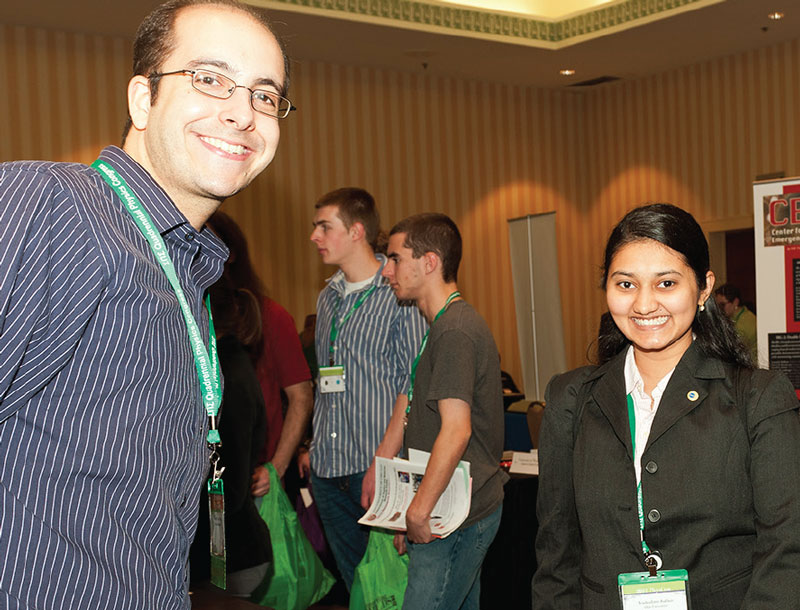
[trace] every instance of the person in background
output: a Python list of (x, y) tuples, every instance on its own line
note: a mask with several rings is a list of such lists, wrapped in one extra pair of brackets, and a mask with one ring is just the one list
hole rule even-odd
[(692, 610), (748, 609), (796, 610), (800, 597), (800, 418), (795, 390), (783, 373), (754, 369), (749, 352), (711, 297), (715, 280), (703, 231), (690, 214), (670, 204), (653, 204), (630, 210), (613, 230), (606, 245), (602, 279), (608, 310), (602, 318), (597, 341), (600, 366), (588, 366), (554, 377), (548, 385), (539, 445), (538, 530), (535, 548), (538, 566), (532, 581), (533, 609), (582, 608), (588, 610), (620, 610), (619, 575), (657, 570), (687, 570)]
[(732, 321), (738, 333), (745, 345), (750, 351), (754, 363), (758, 363), (757, 336), (757, 316), (741, 302), (741, 294), (739, 288), (727, 282), (715, 291), (715, 299), (718, 306)]
[[(430, 331), (412, 367), (408, 409), (394, 416), (399, 420), (408, 422), (402, 448), (429, 451), (430, 457), (424, 476), (406, 513), (407, 539), (401, 534), (394, 539), (399, 552), (409, 551), (408, 582), (403, 605), (404, 610), (478, 610), (480, 603), (480, 574), (484, 557), (499, 528), (504, 494), (503, 486), (508, 477), (500, 468), (504, 440), (503, 409), (499, 354), (492, 334), (482, 317), (462, 298), (457, 286), (457, 274), (462, 252), (461, 236), (455, 223), (444, 214), (421, 214), (401, 220), (390, 232), (384, 276), (399, 299), (414, 301), (430, 325)], [(469, 514), (463, 524), (446, 538), (436, 539), (431, 532), (430, 520), (435, 506), (451, 478), (460, 459), (469, 462), (472, 481), (472, 495)]]
[[(94, 165), (25, 161), (0, 164), (0, 542), (0, 609), (189, 610), (187, 554), (196, 529), (199, 493), (209, 471), (209, 414), (217, 411), (220, 395), (204, 294), (221, 275), (228, 250), (204, 225), (222, 201), (245, 188), (272, 162), (280, 138), (279, 120), (289, 115), (288, 62), (263, 13), (232, 0), (173, 0), (154, 9), (138, 28), (133, 50), (133, 75), (127, 83), (128, 118), (121, 148), (108, 146)], [(58, 94), (47, 97), (49, 107), (58, 103)], [(88, 89), (103, 86), (103, 77)]]
[(519, 394), (520, 390), (515, 383), (511, 374), (505, 371), (501, 370), (501, 385), (503, 394)]
[(312, 375), (312, 380), (316, 379), (319, 373), (317, 359), (316, 361), (315, 338), (316, 314), (310, 314), (305, 317), (303, 329), (300, 334), (300, 340), (306, 360)]
[[(209, 225), (230, 249), (226, 271), (234, 287), (244, 289), (257, 297), (260, 307), (261, 344), (255, 349), (251, 350), (264, 400), (266, 417), (266, 437), (259, 454), (259, 462), (252, 472), (252, 494), (259, 497), (267, 493), (271, 484), (265, 462), (271, 462), (279, 475), (283, 477), (303, 438), (311, 415), (313, 400), (310, 372), (305, 360), (293, 317), (279, 304), (268, 297), (262, 283), (253, 268), (246, 239), (240, 228), (231, 217), (218, 210), (209, 220)], [(288, 405), (284, 416), (281, 392), (285, 393)]]
[(357, 522), (371, 502), (374, 489), (374, 456), (394, 457), (401, 443), (403, 431), (402, 420), (392, 416), (406, 411), (409, 368), (422, 340), (426, 324), (414, 305), (399, 303), (380, 275), (387, 259), (374, 251), (379, 231), (380, 220), (373, 197), (361, 188), (342, 188), (323, 195), (317, 204), (311, 241), (315, 244), (323, 263), (339, 267), (317, 299), (316, 352), (321, 374), (316, 387), (313, 421), (313, 438), (310, 450), (311, 482), (326, 536), (347, 589), (351, 588), (355, 568), (366, 551), (368, 531)]
[[(218, 450), (225, 469), (224, 473), (226, 576), (226, 592), (237, 597), (248, 597), (265, 577), (272, 557), (269, 532), (256, 507), (251, 490), (252, 473), (260, 464), (261, 449), (268, 435), (264, 400), (254, 364), (255, 356), (262, 348), (262, 317), (258, 297), (247, 289), (239, 287), (230, 272), (233, 266), (230, 258), (222, 278), (209, 289), (220, 364), (225, 381), (219, 423), (221, 442)], [(208, 495), (204, 487), (200, 502), (200, 516), (197, 533), (191, 549), (191, 574), (193, 584), (210, 579), (208, 508)]]

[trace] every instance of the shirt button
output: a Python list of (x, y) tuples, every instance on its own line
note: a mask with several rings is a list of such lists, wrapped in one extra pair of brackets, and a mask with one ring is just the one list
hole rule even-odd
[(657, 463), (651, 460), (646, 464), (645, 468), (648, 473), (653, 474), (658, 470), (658, 466)]
[(331, 438), (335, 438), (334, 439), (337, 437), (337, 433), (336, 432), (332, 432), (334, 433), (331, 433)]
[(190, 241), (194, 240), (195, 237), (193, 233), (186, 233), (185, 235), (185, 239), (188, 241)]
[(648, 519), (651, 523), (655, 523), (659, 521), (661, 517), (660, 513), (657, 509), (653, 509), (648, 512)]

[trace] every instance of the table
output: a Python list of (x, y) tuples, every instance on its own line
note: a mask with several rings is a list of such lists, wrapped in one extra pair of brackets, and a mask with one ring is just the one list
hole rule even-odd
[(487, 552), (483, 565), (481, 579), (481, 608), (488, 609), (517, 610), (531, 610), (531, 580), (536, 567), (536, 559), (534, 543), (538, 527), (535, 509), (538, 486), (538, 476), (513, 476), (505, 485), (505, 495), (500, 526), (494, 541)]

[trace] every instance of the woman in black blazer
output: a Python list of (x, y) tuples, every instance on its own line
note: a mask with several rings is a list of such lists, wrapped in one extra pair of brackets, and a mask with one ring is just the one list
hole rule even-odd
[(621, 608), (617, 577), (622, 573), (647, 572), (651, 562), (660, 570), (687, 569), (692, 610), (800, 610), (800, 418), (795, 390), (783, 374), (756, 369), (728, 319), (717, 308), (712, 295), (714, 280), (704, 233), (691, 215), (670, 204), (653, 204), (630, 211), (613, 230), (606, 248), (602, 279), (609, 311), (603, 317), (598, 338), (599, 366), (584, 367), (554, 378), (548, 386), (539, 450), (540, 472), (537, 511), (540, 526), (536, 541), (538, 568), (533, 579), (533, 610), (617, 610)]

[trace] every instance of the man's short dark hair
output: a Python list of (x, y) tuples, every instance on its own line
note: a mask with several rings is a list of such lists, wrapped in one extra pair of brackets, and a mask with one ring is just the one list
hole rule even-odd
[(726, 283), (718, 288), (714, 291), (715, 295), (720, 295), (724, 297), (728, 302), (733, 303), (737, 298), (741, 303), (741, 293), (739, 288), (730, 283)]
[(360, 222), (364, 228), (366, 240), (372, 249), (376, 250), (380, 229), (380, 217), (376, 207), (374, 198), (370, 193), (360, 187), (344, 187), (327, 193), (321, 197), (315, 205), (315, 209), (331, 206), (335, 206), (339, 217), (346, 228), (350, 229), (354, 223)]
[[(280, 47), (283, 57), (285, 78), (280, 95), (285, 96), (289, 86), (289, 60), (283, 44), (273, 28), (271, 23), (262, 12), (237, 0), (170, 0), (156, 8), (146, 17), (138, 27), (133, 47), (133, 67), (132, 76), (140, 75), (149, 77), (150, 85), (150, 100), (152, 105), (156, 102), (161, 76), (150, 77), (150, 75), (161, 70), (166, 59), (175, 48), (174, 24), (178, 13), (185, 8), (195, 6), (221, 6), (237, 10), (253, 18), (274, 36)], [(122, 144), (124, 144), (133, 122), (129, 113), (122, 135)]]
[(462, 240), (457, 226), (453, 220), (446, 215), (438, 213), (424, 213), (409, 217), (397, 223), (390, 231), (390, 235), (405, 233), (404, 247), (411, 249), (414, 258), (419, 258), (428, 252), (433, 252), (439, 257), (442, 263), (442, 276), (444, 281), (448, 283), (457, 281), (457, 274), (462, 254)]

